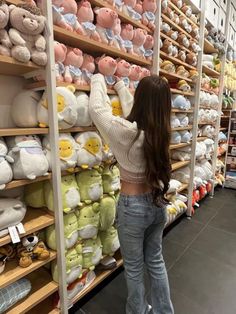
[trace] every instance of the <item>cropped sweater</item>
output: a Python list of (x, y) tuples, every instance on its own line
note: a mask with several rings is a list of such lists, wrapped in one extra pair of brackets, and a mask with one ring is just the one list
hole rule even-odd
[[(138, 133), (137, 122), (130, 122), (123, 118), (114, 115), (113, 116), (109, 98), (107, 94), (107, 89), (103, 75), (99, 74), (94, 74), (91, 80), (91, 88), (89, 106), (89, 112), (94, 123), (104, 139), (110, 147), (119, 165), (121, 177), (121, 180), (133, 183), (141, 183), (145, 182), (145, 163), (143, 153), (143, 148), (144, 132), (142, 130), (137, 140), (134, 140)], [(118, 81), (114, 87), (117, 92), (120, 99), (124, 117), (128, 116), (132, 108), (133, 102), (133, 97), (129, 90), (125, 86), (123, 81)]]

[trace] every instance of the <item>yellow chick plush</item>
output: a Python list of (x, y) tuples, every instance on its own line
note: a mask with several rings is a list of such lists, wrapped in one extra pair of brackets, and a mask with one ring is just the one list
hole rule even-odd
[(115, 116), (123, 116), (123, 113), (119, 97), (117, 96), (110, 96), (110, 100), (112, 109), (112, 114)]
[(84, 133), (79, 133), (75, 136), (75, 140), (79, 147), (78, 146), (77, 157), (77, 165), (84, 169), (88, 169), (95, 168), (99, 167), (102, 161), (102, 141), (99, 135), (95, 132), (82, 132)]

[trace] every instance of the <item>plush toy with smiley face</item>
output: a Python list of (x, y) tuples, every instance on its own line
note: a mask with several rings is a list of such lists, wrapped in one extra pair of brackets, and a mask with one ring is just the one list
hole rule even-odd
[(119, 97), (116, 95), (111, 95), (113, 96), (109, 96), (112, 109), (112, 113), (114, 116), (118, 116), (122, 117), (123, 115), (123, 113)]
[(77, 157), (77, 165), (83, 169), (85, 169), (98, 168), (100, 165), (102, 161), (103, 154), (102, 153), (102, 141), (99, 135), (95, 132), (82, 132), (84, 133), (79, 133), (75, 136), (75, 140), (79, 147), (78, 146)]

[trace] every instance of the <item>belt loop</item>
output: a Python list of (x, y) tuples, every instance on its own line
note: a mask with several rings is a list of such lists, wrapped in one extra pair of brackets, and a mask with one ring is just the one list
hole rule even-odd
[(124, 200), (125, 206), (128, 206), (129, 204), (129, 197), (130, 196), (126, 195)]

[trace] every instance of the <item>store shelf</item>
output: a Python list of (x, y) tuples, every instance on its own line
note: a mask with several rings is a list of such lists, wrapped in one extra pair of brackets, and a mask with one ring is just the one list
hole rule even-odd
[(214, 78), (218, 78), (220, 75), (220, 73), (214, 70), (207, 67), (208, 66), (203, 65), (202, 69), (203, 73), (207, 74), (207, 75), (212, 77)]
[(215, 48), (214, 47), (205, 37), (204, 42), (204, 53), (209, 54), (216, 53), (219, 51)]
[(200, 136), (202, 137), (197, 137), (197, 141), (203, 141), (207, 139), (208, 139), (208, 137)]
[(175, 4), (170, 1), (168, 3), (170, 7), (173, 10), (179, 15), (183, 16), (188, 22), (189, 23), (199, 28), (200, 27), (199, 25), (195, 23), (180, 10), (182, 9), (180, 9), (176, 6), (175, 5)]
[(27, 185), (33, 183), (47, 180), (51, 178), (51, 172), (50, 174), (46, 176), (42, 176), (35, 178), (37, 179), (32, 180), (28, 179), (14, 180), (10, 182), (8, 184), (7, 183), (5, 188), (6, 190), (8, 189), (12, 189), (18, 187)]
[(171, 111), (174, 113), (192, 113), (195, 111), (192, 109), (187, 110), (181, 109), (175, 109), (173, 107)]
[(29, 295), (28, 296), (17, 303), (6, 312), (6, 314), (10, 314), (23, 313), (29, 312), (32, 308), (38, 304), (43, 301), (51, 295), (58, 290), (58, 284), (52, 280), (51, 274), (45, 269), (42, 268), (25, 277), (30, 280), (32, 287), (32, 288)]
[(195, 96), (195, 93), (193, 92), (184, 92), (178, 89), (171, 88), (171, 92), (174, 94), (180, 94), (184, 96)]
[(203, 91), (210, 94), (219, 95), (215, 93), (215, 92), (207, 90), (203, 88), (201, 88), (201, 91)]
[(27, 135), (44, 134), (48, 134), (48, 128), (8, 128), (6, 129), (0, 129), (0, 136), (10, 136), (23, 135)]
[(193, 81), (192, 80), (188, 78), (184, 78), (184, 77), (179, 75), (175, 73), (170, 73), (164, 70), (160, 69), (160, 75), (165, 76), (168, 80), (169, 81), (173, 81), (180, 80), (184, 79), (186, 82), (193, 83)]
[(0, 276), (0, 289), (18, 280), (19, 279), (24, 277), (32, 272), (48, 263), (56, 258), (56, 252), (52, 251), (50, 251), (50, 258), (44, 261), (33, 261), (33, 262), (29, 267), (23, 268), (18, 265), (18, 260), (14, 260), (6, 262), (6, 266), (4, 271)]
[(40, 314), (38, 313), (47, 314), (62, 314), (61, 310), (57, 308), (55, 308), (54, 303), (55, 303), (54, 299), (55, 301), (54, 295), (51, 295), (45, 299), (44, 302), (42, 302), (35, 306), (31, 309), (29, 314)]
[[(36, 90), (44, 90), (46, 87), (46, 82), (44, 81), (39, 81), (37, 82), (27, 83), (24, 87), (27, 89), (38, 91)], [(57, 86), (60, 87), (67, 87), (68, 85), (72, 85), (78, 91), (90, 92), (90, 86), (78, 85), (72, 83), (62, 82), (57, 82)], [(110, 94), (114, 95), (117, 94), (115, 90), (111, 89), (107, 89), (107, 93)]]
[[(75, 297), (72, 301), (73, 305), (74, 304), (84, 297), (84, 296), (90, 292), (98, 285), (108, 277), (119, 268), (123, 265), (123, 261), (119, 253), (118, 252), (115, 256), (117, 263), (117, 267), (114, 268), (110, 270), (104, 271), (96, 271), (96, 277), (94, 281), (89, 286), (76, 296)], [(117, 257), (118, 255), (118, 259)]]
[(26, 63), (22, 63), (17, 61), (11, 57), (5, 56), (0, 55), (0, 74), (3, 75), (17, 76), (21, 76), (27, 73), (42, 69), (42, 68), (31, 62)]
[(227, 131), (229, 129), (226, 127), (222, 127), (221, 126), (220, 131)]
[(94, 126), (90, 126), (88, 127), (73, 127), (68, 129), (62, 130), (60, 130), (60, 132), (67, 133), (73, 133), (82, 132), (93, 131), (97, 131), (97, 128)]
[(188, 127), (184, 127), (172, 128), (171, 131), (180, 131), (187, 130), (191, 130), (193, 126), (186, 126)]
[(216, 122), (200, 122), (197, 124), (201, 126), (206, 125), (210, 125), (215, 126), (216, 124)]
[(229, 116), (223, 115), (225, 116), (221, 116), (221, 119), (230, 119), (230, 116)]
[(173, 40), (173, 39), (162, 32), (160, 32), (160, 35), (161, 37), (170, 41), (176, 46), (180, 49), (183, 50), (184, 50), (190, 53), (191, 51), (187, 48), (184, 46), (179, 44), (177, 41)]
[(190, 184), (181, 184), (183, 185), (179, 188), (177, 192), (180, 193), (183, 191), (188, 189), (189, 185)]
[(151, 62), (137, 56), (129, 53), (123, 52), (120, 50), (100, 42), (96, 41), (84, 36), (78, 35), (77, 33), (68, 31), (57, 26), (54, 26), (54, 34), (55, 40), (59, 40), (58, 41), (70, 46), (80, 48), (83, 52), (87, 52), (93, 54), (96, 52), (96, 56), (98, 54), (104, 54), (104, 53), (113, 57), (119, 58), (123, 58), (128, 61), (137, 64), (144, 66), (148, 66), (151, 65)]
[(182, 148), (188, 146), (192, 144), (190, 143), (181, 143), (179, 144), (174, 144), (170, 145), (169, 149), (170, 147), (170, 150)]
[(176, 162), (172, 162), (171, 168), (172, 166), (172, 171), (174, 171), (180, 168), (187, 166), (189, 163), (190, 165), (190, 161), (180, 161)]
[[(26, 212), (26, 214), (22, 222), (23, 226), (24, 224), (25, 233), (18, 236), (23, 237), (24, 237), (30, 234), (43, 229), (53, 224), (54, 224), (54, 217), (46, 212), (46, 211), (42, 209), (28, 208)], [(0, 247), (7, 244), (11, 242), (11, 238), (8, 234), (7, 236), (0, 238)]]
[[(189, 69), (196, 70), (196, 68), (189, 64), (175, 57), (170, 56), (166, 53), (160, 50), (160, 54), (161, 58), (166, 59), (174, 63), (175, 64), (179, 65), (183, 65), (185, 67)], [(182, 79), (183, 79), (182, 75), (181, 78)]]

